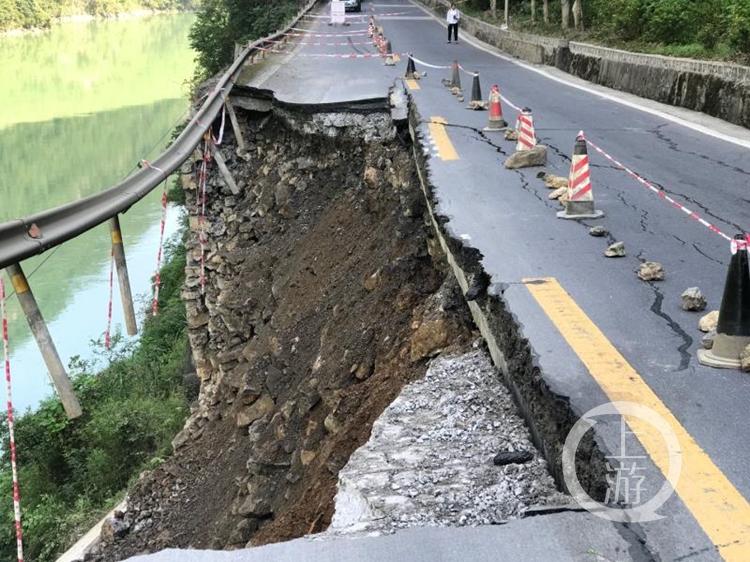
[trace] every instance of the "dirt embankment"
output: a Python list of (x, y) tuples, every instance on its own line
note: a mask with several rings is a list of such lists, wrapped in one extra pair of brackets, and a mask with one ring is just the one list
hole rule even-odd
[[(89, 560), (115, 560), (168, 547), (233, 548), (282, 540), (325, 529), (331, 520), (337, 473), (357, 447), (367, 440), (373, 422), (406, 383), (423, 375), (427, 358), (446, 348), (464, 348), (475, 337), (465, 304), (435, 249), (424, 215), (424, 202), (408, 147), (403, 145), (386, 113), (361, 119), (368, 122), (366, 131), (358, 128), (357, 119), (328, 116), (322, 120), (278, 110), (271, 114), (239, 113), (249, 150), (239, 158), (230, 139), (222, 149), (241, 191), (234, 197), (212, 168), (208, 191), (207, 287), (203, 296), (199, 287), (198, 205), (195, 181), (185, 181), (193, 234), (190, 243), (186, 298), (191, 341), (202, 389), (185, 430), (175, 439), (175, 456), (141, 478), (130, 497), (128, 510), (112, 527), (113, 535)], [(309, 132), (319, 128), (324, 134), (299, 134), (301, 119)]]

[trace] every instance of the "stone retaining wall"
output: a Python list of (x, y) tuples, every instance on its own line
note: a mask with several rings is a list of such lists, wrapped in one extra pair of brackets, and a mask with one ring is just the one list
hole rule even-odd
[[(535, 64), (549, 65), (591, 82), (660, 102), (701, 112), (743, 126), (750, 126), (750, 67), (727, 63), (637, 53), (506, 30), (467, 15), (462, 15), (462, 30), (513, 56)], [(418, 0), (439, 15), (444, 15), (448, 5), (447, 0)]]

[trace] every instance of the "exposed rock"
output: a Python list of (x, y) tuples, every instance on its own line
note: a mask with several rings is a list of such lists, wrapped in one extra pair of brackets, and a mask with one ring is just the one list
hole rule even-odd
[(701, 317), (699, 321), (699, 331), (706, 332), (715, 331), (717, 327), (719, 315), (719, 311), (714, 310)]
[(640, 264), (637, 274), (640, 279), (644, 281), (660, 281), (664, 279), (665, 273), (662, 265), (658, 262), (647, 261)]
[(507, 128), (504, 134), (505, 141), (506, 140), (513, 141), (517, 141), (518, 139), (518, 133), (515, 129), (509, 128)]
[(503, 466), (509, 464), (523, 464), (533, 460), (534, 456), (530, 451), (522, 450), (524, 451), (502, 451), (496, 454), (493, 459), (493, 464), (497, 466)]
[(559, 187), (553, 191), (548, 194), (548, 198), (551, 200), (555, 200), (558, 199), (564, 195), (566, 195), (568, 191), (568, 187)]
[(698, 287), (692, 287), (685, 290), (681, 295), (682, 301), (682, 309), (688, 311), (701, 311), (705, 309), (708, 303)]
[(508, 169), (515, 169), (538, 166), (544, 166), (547, 162), (547, 147), (543, 145), (538, 145), (530, 150), (518, 151), (513, 154), (504, 162), (504, 166)]
[(229, 545), (245, 545), (250, 539), (252, 535), (257, 529), (259, 525), (258, 520), (254, 518), (247, 518), (240, 521), (236, 526), (230, 535), (228, 541)]
[(742, 371), (746, 372), (750, 372), (750, 345), (747, 345), (740, 354), (740, 367)]
[(604, 254), (607, 257), (625, 257), (625, 247), (623, 242), (615, 242), (608, 247)]
[(376, 289), (380, 283), (381, 279), (381, 270), (379, 269), (371, 275), (365, 279), (364, 284), (365, 290), (372, 291)]
[(569, 182), (568, 178), (551, 174), (545, 172), (541, 172), (536, 176), (544, 181), (545, 186), (551, 189), (559, 189), (564, 187), (568, 189)]
[(451, 329), (448, 319), (443, 317), (439, 317), (421, 322), (411, 338), (410, 355), (413, 362), (434, 355), (447, 346), (450, 342), (450, 333)]
[(112, 542), (125, 536), (130, 530), (130, 523), (126, 521), (121, 517), (110, 517), (105, 520), (102, 525), (100, 535), (101, 540), (105, 542)]
[(258, 497), (253, 494), (247, 496), (236, 512), (243, 517), (249, 517), (263, 518), (269, 516), (272, 512), (269, 502), (263, 497)]
[(380, 174), (378, 170), (372, 166), (368, 166), (365, 170), (363, 175), (364, 183), (370, 188), (375, 188), (378, 183)]
[(236, 425), (239, 427), (246, 427), (256, 420), (261, 418), (271, 412), (274, 407), (274, 401), (268, 394), (264, 394), (249, 406), (244, 406), (237, 411), (236, 418)]
[(608, 235), (610, 233), (602, 226), (595, 226), (589, 229), (589, 235), (590, 235), (594, 237), (603, 237)]

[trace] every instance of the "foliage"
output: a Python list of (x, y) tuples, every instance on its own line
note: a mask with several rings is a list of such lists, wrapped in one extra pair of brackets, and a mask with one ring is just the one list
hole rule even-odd
[(27, 29), (48, 27), (54, 18), (72, 15), (112, 16), (121, 13), (138, 9), (166, 10), (185, 9), (194, 9), (198, 0), (0, 0), (0, 31), (12, 29)]
[[(168, 259), (161, 273), (160, 314), (146, 320), (140, 340), (137, 344), (126, 344), (117, 334), (112, 351), (101, 350), (108, 364), (97, 374), (97, 365), (78, 359), (71, 360), (71, 375), (85, 415), (76, 420), (67, 420), (58, 399), (51, 398), (43, 402), (38, 409), (17, 418), (16, 429), (26, 550), (29, 559), (41, 562), (54, 560), (59, 552), (68, 546), (74, 534), (87, 528), (112, 506), (129, 481), (155, 457), (162, 457), (169, 453), (171, 439), (181, 427), (187, 414), (187, 402), (182, 380), (187, 349), (185, 310), (179, 294), (184, 277), (185, 245), (173, 243), (168, 248)], [(7, 425), (4, 417), (0, 429), (0, 438), (5, 451), (0, 461), (0, 501), (4, 507), (0, 511), (0, 560), (10, 560), (15, 558), (10, 462), (7, 450)]]
[[(612, 46), (642, 51), (679, 56), (728, 59), (743, 62), (750, 60), (750, 0), (581, 0), (583, 10), (585, 31), (569, 29), (563, 34), (578, 40), (590, 40)], [(560, 0), (549, 0), (550, 23), (545, 25), (542, 21), (541, 10), (542, 0), (536, 0), (537, 11), (535, 24), (531, 23), (530, 0), (510, 0), (511, 22), (513, 28), (560, 36), (561, 10)], [(482, 0), (468, 0), (466, 7), (468, 11), (483, 4)], [(498, 0), (498, 11), (502, 17), (503, 0)]]
[(303, 2), (299, 0), (278, 0), (270, 3), (263, 0), (203, 0), (190, 35), (191, 46), (199, 53), (197, 59), (202, 71), (202, 79), (215, 74), (232, 61), (235, 43), (245, 42), (269, 35), (280, 28), (291, 19)]

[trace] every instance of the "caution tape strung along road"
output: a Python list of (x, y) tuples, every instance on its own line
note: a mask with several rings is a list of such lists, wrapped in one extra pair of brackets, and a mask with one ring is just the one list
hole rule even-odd
[[(710, 231), (720, 236), (731, 243), (734, 243), (734, 238), (726, 234), (717, 227), (703, 218), (697, 213), (677, 201), (672, 197), (668, 195), (666, 191), (657, 187), (637, 173), (626, 166), (609, 154), (596, 144), (584, 136), (587, 144), (618, 168), (624, 171), (644, 187), (657, 194), (660, 198), (668, 203), (705, 227)], [(516, 110), (521, 111), (521, 109), (506, 98), (501, 95), (501, 97), (505, 102)]]

